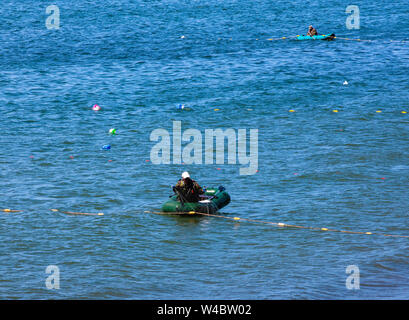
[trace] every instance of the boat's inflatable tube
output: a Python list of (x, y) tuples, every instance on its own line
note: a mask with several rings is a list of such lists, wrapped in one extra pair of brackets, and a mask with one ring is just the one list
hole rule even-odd
[(220, 209), (224, 207), (230, 203), (230, 197), (229, 195), (222, 186), (218, 188), (207, 188), (205, 194), (204, 193), (205, 199), (198, 202), (188, 202), (182, 203), (177, 200), (177, 195), (170, 196), (169, 200), (163, 204), (162, 208), (162, 212), (172, 213), (179, 214), (187, 214), (195, 212), (214, 214)]
[(311, 36), (301, 35), (297, 36), (296, 40), (333, 40), (335, 38), (335, 34), (327, 34), (325, 35), (321, 35)]

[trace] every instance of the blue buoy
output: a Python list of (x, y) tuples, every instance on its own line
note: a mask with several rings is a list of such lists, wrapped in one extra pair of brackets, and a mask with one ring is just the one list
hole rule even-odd
[(178, 110), (182, 110), (191, 111), (192, 109), (192, 108), (187, 106), (184, 104), (179, 104), (177, 108)]
[(102, 146), (103, 151), (104, 150), (108, 150), (112, 148), (111, 147), (109, 144), (107, 145)]

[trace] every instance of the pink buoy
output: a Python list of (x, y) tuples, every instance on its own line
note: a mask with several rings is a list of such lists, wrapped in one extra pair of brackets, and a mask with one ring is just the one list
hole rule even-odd
[(101, 109), (99, 105), (95, 104), (92, 108), (92, 110), (97, 111), (99, 111)]

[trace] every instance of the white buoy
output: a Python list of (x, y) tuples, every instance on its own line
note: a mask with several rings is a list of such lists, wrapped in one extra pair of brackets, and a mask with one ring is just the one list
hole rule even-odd
[(344, 81), (343, 85), (348, 85), (348, 82), (346, 81)]

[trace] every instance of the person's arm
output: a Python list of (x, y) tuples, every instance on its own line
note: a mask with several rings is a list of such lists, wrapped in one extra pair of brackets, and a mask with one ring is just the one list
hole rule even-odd
[(204, 194), (204, 191), (203, 190), (198, 183), (195, 183), (196, 192), (199, 194)]
[(174, 187), (174, 192), (176, 188), (176, 190), (180, 190), (182, 187), (182, 185), (183, 181), (181, 180), (180, 179)]

